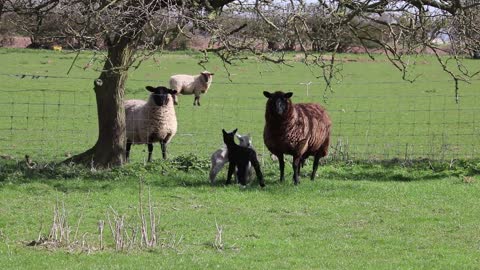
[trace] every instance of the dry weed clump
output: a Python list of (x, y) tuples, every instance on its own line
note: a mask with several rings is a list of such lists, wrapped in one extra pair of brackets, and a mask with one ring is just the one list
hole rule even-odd
[[(159, 240), (158, 225), (158, 215), (155, 210), (151, 197), (150, 190), (148, 192), (148, 198), (147, 205), (144, 205), (143, 199), (143, 181), (139, 181), (138, 221), (132, 221), (124, 214), (119, 214), (111, 205), (107, 210), (105, 216), (106, 220), (99, 220), (97, 224), (98, 230), (96, 236), (87, 232), (83, 233), (79, 233), (79, 229), (83, 218), (83, 212), (80, 216), (74, 229), (70, 224), (68, 212), (63, 202), (56, 201), (53, 211), (53, 216), (52, 221), (48, 235), (42, 235), (43, 225), (41, 226), (38, 238), (25, 244), (28, 246), (42, 247), (50, 250), (54, 250), (63, 249), (69, 252), (84, 252), (89, 253), (102, 250), (107, 250), (112, 248), (116, 251), (123, 252), (134, 250), (151, 249), (159, 247), (164, 248), (171, 248), (178, 251), (180, 245), (183, 239), (183, 236), (178, 237), (174, 234)], [(106, 236), (106, 230), (110, 230), (111, 234), (111, 238)]]

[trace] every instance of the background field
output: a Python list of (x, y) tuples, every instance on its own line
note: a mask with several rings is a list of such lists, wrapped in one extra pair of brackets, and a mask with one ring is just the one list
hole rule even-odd
[[(401, 80), (401, 76), (385, 58), (379, 56), (373, 61), (362, 55), (341, 55), (341, 74), (337, 78), (342, 81), (334, 86), (334, 93), (324, 92), (325, 86), (322, 80), (314, 77), (321, 71), (305, 66), (297, 55), (291, 53), (290, 67), (259, 62), (252, 58), (228, 67), (232, 81), (228, 80), (227, 73), (218, 59), (212, 57), (205, 68), (216, 73), (213, 84), (208, 94), (202, 97), (202, 107), (192, 107), (193, 96), (180, 96), (180, 106), (176, 107), (179, 125), (178, 133), (170, 146), (170, 152), (173, 156), (193, 153), (206, 158), (222, 143), (221, 130), (239, 128), (239, 132), (252, 134), (255, 146), (262, 155), (266, 154), (262, 141), (265, 99), (261, 93), (265, 91), (286, 90), (294, 92), (293, 102), (319, 102), (325, 105), (334, 121), (331, 158), (359, 159), (424, 158), (436, 159), (469, 158), (478, 157), (480, 128), (478, 117), (479, 88), (480, 82), (477, 78), (471, 84), (461, 83), (460, 104), (455, 104), (453, 83), (430, 55), (419, 58), (411, 76), (421, 75), (414, 84)], [(66, 74), (75, 57), (72, 53), (44, 51), (15, 50), (2, 49), (0, 53), (2, 65), (0, 92), (2, 97), (0, 101), (0, 154), (21, 158), (26, 154), (42, 160), (59, 160), (70, 154), (78, 153), (94, 144), (97, 134), (96, 107), (92, 84), (99, 73), (92, 69), (102, 67), (95, 62), (91, 63), (92, 55), (86, 52), (79, 56), (70, 74)], [(131, 70), (126, 91), (127, 98), (146, 98), (148, 94), (145, 85), (166, 85), (170, 75), (178, 73), (197, 73), (204, 69), (197, 64), (202, 55), (192, 52), (162, 54), (142, 64), (140, 68)], [(137, 146), (133, 150), (133, 160), (139, 161), (145, 159), (145, 147)], [(465, 66), (470, 67), (479, 64), (474, 61), (465, 60)], [(307, 94), (307, 82), (312, 82)], [(15, 76), (10, 74), (28, 74)]]
[[(180, 131), (170, 145), (170, 161), (161, 161), (158, 145), (154, 153), (155, 162), (144, 165), (145, 147), (134, 146), (132, 162), (121, 168), (104, 171), (72, 166), (59, 166), (52, 163), (90, 147), (97, 137), (95, 104), (92, 87), (98, 72), (82, 68), (92, 57), (87, 53), (80, 56), (70, 75), (65, 75), (75, 55), (57, 52), (1, 49), (0, 54), (0, 156), (0, 251), (0, 268), (5, 269), (147, 269), (397, 269), (477, 269), (480, 262), (480, 178), (478, 109), (478, 81), (462, 85), (460, 104), (455, 104), (452, 83), (428, 55), (419, 60), (416, 73), (423, 74), (415, 84), (406, 83), (380, 55), (375, 63), (360, 55), (344, 55), (342, 82), (324, 99), (324, 84), (291, 54), (293, 68), (260, 63), (250, 59), (229, 68), (233, 82), (229, 82), (221, 63), (213, 58), (206, 68), (216, 74), (212, 88), (201, 100), (203, 106), (193, 108), (193, 96), (182, 96), (177, 111)], [(278, 183), (278, 165), (267, 157), (262, 138), (265, 99), (262, 90), (293, 90), (295, 102), (314, 101), (324, 103), (332, 116), (334, 129), (331, 159), (320, 167), (316, 181), (312, 182), (303, 176), (300, 186), (293, 186), (291, 165), (286, 165), (286, 182)], [(232, 129), (238, 127), (241, 132), (253, 134), (254, 144), (261, 156), (267, 187), (260, 190), (255, 181), (244, 190), (235, 185), (224, 186), (225, 172), (220, 173), (218, 183), (212, 187), (208, 182), (209, 155), (221, 145), (221, 128)], [(154, 210), (158, 215), (159, 246), (149, 249), (136, 248), (116, 253), (109, 228), (105, 232), (106, 250), (99, 251), (98, 225), (113, 209), (124, 216), (131, 226), (139, 225), (138, 186), (140, 178), (151, 191)], [(127, 98), (147, 98), (144, 86), (162, 84), (174, 73), (196, 73), (203, 69), (196, 64), (200, 55), (188, 52), (162, 54), (132, 71), (127, 86)], [(40, 235), (49, 235), (55, 202), (63, 204), (73, 234), (77, 229), (88, 247), (68, 246), (25, 246)], [(28, 153), (39, 165), (29, 169), (21, 160)], [(222, 227), (222, 248), (215, 247), (216, 225)], [(308, 174), (312, 166), (309, 161), (301, 173)], [(303, 83), (310, 82), (309, 96)], [(11, 74), (25, 74), (43, 77), (15, 76)], [(468, 60), (465, 65), (479, 65)]]

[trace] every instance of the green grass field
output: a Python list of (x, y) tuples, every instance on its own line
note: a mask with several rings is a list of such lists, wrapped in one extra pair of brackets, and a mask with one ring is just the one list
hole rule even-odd
[[(98, 73), (90, 68), (82, 70), (92, 56), (87, 53), (80, 55), (71, 73), (65, 75), (76, 55), (62, 52), (1, 49), (0, 93), (0, 236), (0, 269), (148, 269), (398, 269), (477, 269), (480, 262), (480, 180), (478, 106), (478, 80), (461, 85), (461, 103), (455, 104), (452, 83), (429, 55), (421, 58), (415, 72), (422, 75), (415, 84), (405, 83), (387, 61), (380, 56), (375, 63), (360, 55), (343, 55), (342, 80), (323, 100), (324, 84), (291, 54), (293, 68), (266, 64), (250, 59), (229, 68), (233, 82), (229, 82), (221, 63), (213, 58), (206, 68), (216, 73), (212, 87), (201, 99), (202, 107), (193, 108), (193, 96), (181, 96), (177, 109), (179, 132), (170, 145), (170, 161), (161, 160), (158, 145), (154, 151), (154, 162), (144, 166), (145, 147), (133, 146), (132, 162), (121, 168), (104, 171), (56, 165), (52, 163), (90, 147), (96, 140), (96, 113), (92, 85)], [(295, 102), (314, 101), (325, 104), (334, 122), (332, 156), (347, 161), (329, 160), (321, 166), (314, 183), (303, 175), (300, 186), (293, 186), (291, 165), (286, 165), (286, 182), (278, 183), (278, 165), (268, 158), (262, 139), (265, 100), (263, 90), (293, 90)], [(225, 170), (219, 174), (218, 183), (212, 187), (208, 182), (209, 155), (221, 145), (221, 128), (252, 134), (254, 145), (261, 155), (267, 188), (260, 189), (255, 181), (244, 190), (235, 185), (224, 186)], [(158, 225), (158, 245), (153, 248), (138, 248), (117, 252), (109, 227), (104, 232), (105, 250), (99, 250), (98, 222), (112, 216), (112, 209), (125, 216), (127, 226), (136, 227), (139, 223), (139, 178), (145, 182), (144, 201), (149, 187)], [(196, 73), (203, 69), (196, 64), (200, 56), (189, 51), (161, 55), (132, 71), (127, 86), (127, 98), (147, 98), (144, 86), (162, 84), (174, 73)], [(77, 234), (77, 242), (58, 246), (46, 245), (32, 247), (25, 245), (48, 233), (52, 225), (54, 205), (58, 202), (64, 207), (72, 235)], [(31, 170), (21, 160), (28, 153), (39, 165)], [(222, 241), (216, 243), (217, 225), (222, 228)], [(308, 161), (301, 174), (310, 173), (312, 163)], [(6, 74), (27, 74), (47, 77), (11, 76)], [(307, 97), (305, 82), (313, 81)], [(467, 66), (474, 67), (478, 62), (466, 61)], [(434, 161), (417, 159), (427, 157)]]
[[(218, 59), (212, 58), (206, 68), (216, 73), (213, 84), (207, 95), (203, 95), (201, 108), (192, 106), (193, 96), (182, 96), (177, 111), (179, 126), (178, 133), (170, 147), (172, 155), (195, 153), (201, 156), (207, 156), (222, 143), (221, 130), (239, 128), (239, 133), (250, 133), (260, 153), (266, 154), (262, 141), (265, 100), (261, 92), (281, 90), (294, 92), (293, 102), (313, 101), (323, 103), (330, 112), (333, 122), (332, 156), (343, 156), (353, 159), (428, 158), (435, 159), (467, 158), (478, 157), (480, 128), (478, 117), (479, 80), (473, 80), (471, 84), (461, 83), (460, 104), (455, 104), (453, 83), (431, 56), (421, 57), (413, 72), (421, 77), (413, 84), (401, 80), (401, 76), (384, 57), (378, 56), (375, 62), (362, 55), (341, 55), (341, 83), (334, 85), (334, 93), (327, 93), (328, 100), (324, 100), (325, 83), (314, 77), (321, 71), (315, 70), (311, 71), (292, 54), (290, 63), (293, 67), (268, 64), (249, 59), (228, 68), (233, 82), (228, 81), (227, 73)], [(92, 145), (97, 137), (96, 105), (92, 87), (93, 81), (99, 73), (92, 69), (102, 67), (94, 63), (89, 69), (83, 70), (93, 56), (87, 52), (79, 56), (70, 74), (66, 74), (75, 57), (74, 53), (2, 49), (0, 55), (2, 64), (0, 114), (0, 148), (3, 154), (20, 158), (27, 154), (46, 161), (63, 159), (65, 155), (78, 153)], [(132, 69), (127, 86), (127, 98), (146, 98), (148, 94), (145, 85), (166, 85), (170, 75), (180, 73), (194, 74), (204, 69), (196, 64), (202, 56), (192, 52), (166, 53), (144, 63), (136, 70)], [(133, 149), (133, 160), (145, 159), (145, 147), (138, 146)], [(49, 76), (40, 78), (9, 76), (4, 74), (29, 74), (37, 76)], [(479, 65), (474, 61), (465, 59), (465, 66), (472, 68)], [(306, 82), (313, 82), (307, 93)]]
[[(477, 269), (480, 262), (480, 204), (478, 198), (480, 194), (480, 163), (469, 173), (461, 166), (455, 169), (429, 169), (361, 164), (331, 164), (321, 167), (317, 180), (313, 182), (305, 178), (297, 188), (293, 186), (290, 178), (284, 183), (277, 183), (278, 169), (274, 163), (263, 166), (268, 186), (262, 190), (255, 184), (243, 190), (237, 186), (209, 185), (204, 171), (194, 169), (188, 172), (165, 168), (162, 162), (155, 162), (145, 167), (140, 164), (130, 164), (123, 168), (108, 172), (90, 172), (77, 169), (61, 169), (45, 174), (21, 167), (8, 174), (0, 186), (0, 263), (4, 269), (80, 269), (91, 268), (114, 269), (162, 268), (173, 269), (202, 269), (209, 268), (232, 269), (346, 269), (413, 269)], [(110, 229), (105, 229), (105, 250), (99, 252), (98, 220), (107, 220), (107, 212), (111, 213), (111, 208), (125, 216), (129, 226), (139, 226), (138, 180), (141, 176), (150, 189), (155, 212), (157, 213), (159, 247), (115, 252)], [(25, 245), (41, 235), (47, 236), (53, 220), (53, 207), (57, 201), (64, 204), (73, 235), (78, 230), (78, 240), (83, 240), (89, 248), (40, 246), (31, 248)], [(222, 229), (222, 248), (214, 248), (218, 224)], [(465, 176), (474, 172), (478, 175)], [(289, 168), (287, 175), (292, 176)]]

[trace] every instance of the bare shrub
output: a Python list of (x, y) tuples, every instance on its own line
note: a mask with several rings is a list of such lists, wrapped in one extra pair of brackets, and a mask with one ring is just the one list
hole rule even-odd
[[(80, 216), (74, 228), (70, 225), (68, 212), (65, 207), (65, 203), (57, 200), (54, 206), (52, 220), (49, 232), (46, 236), (42, 234), (43, 228), (43, 224), (41, 225), (37, 239), (26, 243), (27, 246), (34, 246), (43, 247), (50, 250), (64, 249), (70, 252), (84, 252), (89, 253), (101, 250), (108, 250), (109, 247), (113, 247), (116, 252), (127, 252), (133, 250), (159, 248), (170, 248), (178, 250), (183, 240), (183, 235), (178, 236), (175, 234), (166, 234), (164, 238), (160, 238), (157, 230), (158, 226), (158, 215), (155, 210), (154, 204), (151, 199), (150, 189), (148, 192), (148, 200), (146, 205), (144, 205), (143, 198), (143, 181), (139, 180), (138, 221), (130, 220), (126, 214), (121, 214), (111, 206), (107, 210), (105, 214), (105, 220), (99, 220), (97, 224), (98, 230), (96, 237), (88, 232), (80, 232), (80, 228), (83, 218), (83, 212)], [(111, 238), (105, 237), (106, 222), (111, 234)]]

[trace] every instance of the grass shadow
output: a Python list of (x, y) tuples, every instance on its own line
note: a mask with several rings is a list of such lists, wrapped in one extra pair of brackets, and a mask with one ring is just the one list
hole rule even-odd
[[(208, 187), (225, 187), (226, 169), (222, 170), (218, 175), (216, 183), (211, 185), (208, 175), (210, 165), (208, 160), (199, 158), (194, 155), (176, 157), (168, 161), (160, 160), (146, 164), (140, 163), (127, 164), (122, 167), (105, 170), (97, 170), (78, 165), (52, 164), (37, 164), (33, 165), (11, 160), (0, 160), (0, 189), (7, 184), (21, 184), (37, 182), (48, 185), (55, 189), (66, 193), (76, 191), (84, 192), (109, 190), (120, 187), (129, 187), (136, 188), (139, 180), (144, 180), (146, 184), (162, 188), (185, 187), (208, 190)], [(409, 161), (408, 163), (397, 160), (387, 161), (368, 161), (346, 162), (330, 161), (320, 167), (315, 180), (330, 179), (364, 181), (397, 181), (402, 182), (436, 180), (454, 176), (468, 176), (480, 174), (480, 162), (476, 160), (458, 160), (454, 162), (433, 162), (426, 160)], [(291, 183), (292, 172), (290, 166), (285, 167), (285, 182), (280, 182), (278, 164), (272, 161), (263, 163), (262, 169), (267, 186), (272, 185), (285, 185)], [(301, 181), (309, 181), (309, 175), (311, 171), (311, 161), (301, 169), (302, 176)], [(246, 188), (259, 188), (257, 180), (255, 178)]]
[(64, 193), (75, 192), (87, 192), (97, 190), (110, 190), (116, 186), (123, 182), (115, 170), (94, 170), (78, 165), (69, 165), (52, 163), (38, 164), (27, 164), (26, 162), (8, 161), (0, 161), (0, 189), (11, 184), (17, 185), (37, 183), (49, 186), (54, 189)]
[(457, 177), (463, 175), (474, 175), (480, 173), (480, 163), (476, 160), (457, 160), (453, 162), (432, 161), (427, 159), (423, 159), (404, 161), (396, 159), (391, 160), (369, 161), (343, 162), (331, 162), (323, 166), (321, 170), (320, 177), (324, 177), (334, 179), (352, 180), (373, 181), (397, 181), (402, 182), (419, 181), (436, 180), (443, 179), (447, 177)]

